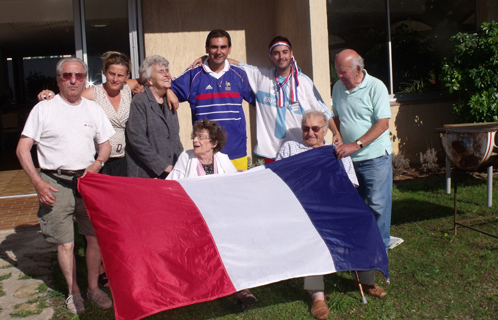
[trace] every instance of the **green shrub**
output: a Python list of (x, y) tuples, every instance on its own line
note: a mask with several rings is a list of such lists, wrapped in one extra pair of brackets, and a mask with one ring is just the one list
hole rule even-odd
[(451, 38), (455, 42), (454, 54), (452, 58), (446, 58), (443, 63), (442, 70), (442, 80), (449, 92), (455, 95), (458, 99), (454, 106), (454, 112), (456, 121), (462, 123), (485, 122), (498, 122), (498, 117), (497, 113), (498, 105), (498, 23), (494, 22), (484, 22), (477, 33), (472, 34), (462, 33), (458, 33)]

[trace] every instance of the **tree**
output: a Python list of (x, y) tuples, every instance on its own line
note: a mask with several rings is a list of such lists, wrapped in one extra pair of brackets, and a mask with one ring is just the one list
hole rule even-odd
[(457, 97), (457, 101), (454, 105), (454, 112), (456, 121), (462, 123), (485, 122), (498, 122), (498, 23), (494, 22), (484, 22), (477, 33), (472, 34), (462, 33), (458, 33), (451, 38), (455, 44), (454, 52), (452, 58), (445, 58), (442, 67), (442, 73), (441, 77), (443, 82), (450, 93)]

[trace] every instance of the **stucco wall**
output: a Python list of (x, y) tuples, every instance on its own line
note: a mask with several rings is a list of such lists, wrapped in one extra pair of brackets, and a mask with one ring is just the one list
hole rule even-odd
[[(192, 61), (205, 53), (205, 39), (210, 30), (217, 28), (228, 30), (232, 38), (232, 49), (230, 57), (254, 65), (271, 67), (268, 57), (268, 43), (275, 35), (282, 35), (288, 37), (292, 43), (298, 65), (315, 83), (324, 100), (330, 102), (330, 80), (328, 62), (328, 49), (326, 0), (272, 0), (242, 0), (238, 1), (216, 0), (191, 0), (187, 1), (169, 0), (142, 0), (144, 39), (146, 56), (157, 54), (164, 55), (170, 62), (170, 70), (173, 76), (180, 75)], [(190, 135), (191, 123), (190, 110), (187, 103), (182, 103), (179, 112), (182, 142), (187, 150), (191, 145)], [(248, 123), (248, 155), (250, 155), (256, 141), (255, 132), (255, 110), (246, 103), (243, 107)]]
[(420, 164), (420, 154), (425, 152), (428, 148), (435, 148), (438, 152), (438, 157), (444, 158), (440, 141), (439, 134), (435, 132), (435, 128), (441, 127), (445, 124), (453, 123), (452, 101), (426, 101), (422, 102), (391, 103), (392, 116), (389, 129), (391, 140), (393, 144), (394, 154), (401, 153), (410, 160), (411, 164)]
[[(265, 50), (265, 44), (273, 35), (273, 23), (267, 23), (272, 20), (273, 8), (268, 6), (264, 0), (239, 1), (195, 0), (190, 1), (162, 0), (142, 0), (143, 21), (145, 52), (147, 56), (158, 54), (163, 56), (170, 61), (170, 70), (173, 76), (178, 76), (197, 58), (205, 54), (205, 40), (210, 30), (218, 28), (227, 30), (232, 38), (232, 49), (230, 57), (256, 65), (264, 65), (268, 62), (259, 53)], [(192, 127), (190, 109), (187, 103), (180, 105), (179, 114), (181, 133), (181, 139), (185, 149), (191, 148), (190, 132)], [(250, 148), (255, 137), (255, 126), (248, 125), (248, 144)], [(246, 102), (243, 107), (246, 118), (251, 125), (254, 121), (249, 120), (254, 112)]]

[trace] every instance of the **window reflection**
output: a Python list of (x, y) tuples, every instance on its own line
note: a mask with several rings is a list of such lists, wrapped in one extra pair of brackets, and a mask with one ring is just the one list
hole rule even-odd
[[(443, 91), (439, 84), (438, 79), (441, 63), (444, 57), (450, 56), (452, 51), (451, 36), (459, 32), (476, 32), (474, 0), (389, 0), (389, 13), (392, 48), (393, 70), (393, 83), (394, 93), (412, 93), (438, 91)], [(370, 74), (382, 80), (388, 88), (390, 87), (387, 15), (387, 0), (328, 0), (329, 54), (330, 52), (332, 86), (337, 79), (334, 67), (335, 54), (346, 48), (354, 49), (365, 58), (365, 67)]]
[(450, 37), (459, 32), (475, 32), (474, 0), (390, 0), (390, 6), (393, 64), (393, 79), (395, 92), (412, 93), (439, 91), (443, 91), (439, 84), (438, 79), (442, 60), (446, 57), (451, 55), (453, 48)]
[(128, 0), (108, 0), (104, 1), (98, 0), (85, 0), (85, 25), (87, 45), (89, 73), (89, 78), (94, 84), (98, 84), (102, 82), (102, 62), (100, 58), (106, 51), (118, 51), (130, 55), (129, 35), (128, 30)]
[(360, 0), (328, 0), (328, 12), (329, 47), (332, 81), (331, 86), (338, 80), (334, 67), (334, 60), (337, 53), (346, 48), (352, 49), (358, 52), (365, 60), (365, 68), (369, 74), (380, 79), (389, 87), (389, 58), (388, 54), (386, 5), (385, 0), (372, 0), (368, 1)]

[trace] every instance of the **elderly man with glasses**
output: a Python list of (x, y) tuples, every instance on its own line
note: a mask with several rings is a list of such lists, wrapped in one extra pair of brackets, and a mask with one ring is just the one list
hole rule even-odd
[[(288, 141), (283, 144), (279, 150), (276, 157), (277, 161), (306, 151), (331, 144), (324, 139), (328, 128), (328, 120), (326, 114), (318, 110), (306, 110), (302, 116), (302, 141)], [(318, 319), (325, 319), (329, 317), (329, 310), (325, 302), (324, 285), (323, 276), (312, 276), (304, 278), (304, 289), (310, 293), (312, 301), (312, 305), (311, 312), (314, 317)], [(344, 168), (350, 180), (356, 188), (358, 185), (358, 181), (354, 169), (352, 161), (350, 157), (345, 157), (341, 159)]]
[[(86, 258), (88, 273), (88, 285), (87, 298), (103, 309), (111, 308), (112, 301), (98, 286), (99, 269), (101, 262), (99, 246), (82, 199), (75, 193), (74, 184), (76, 178), (89, 172), (99, 172), (109, 157), (111, 150), (109, 139), (115, 132), (103, 110), (99, 105), (80, 96), (85, 87), (88, 68), (83, 61), (77, 58), (65, 58), (56, 63), (57, 81), (60, 92), (53, 100), (40, 102), (33, 108), (27, 120), (17, 147), (17, 155), (23, 168), (36, 189), (40, 203), (37, 215), (42, 233), (46, 241), (58, 244), (58, 262), (68, 286), (67, 310), (74, 314), (85, 311), (83, 299), (76, 281), (76, 270), (74, 252), (74, 237), (73, 216), (75, 216), (80, 234), (84, 235), (87, 241)], [(35, 168), (30, 151), (35, 143), (37, 147), (38, 159), (41, 169), (40, 174)]]

